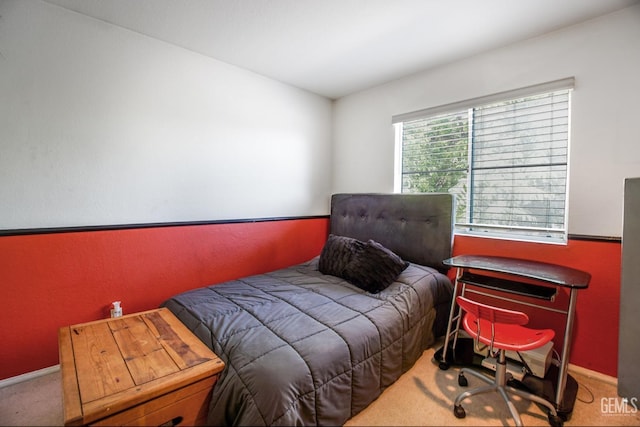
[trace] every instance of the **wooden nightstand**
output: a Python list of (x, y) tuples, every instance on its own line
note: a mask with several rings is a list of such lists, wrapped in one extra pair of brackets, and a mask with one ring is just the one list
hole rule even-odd
[(223, 362), (179, 321), (168, 309), (164, 308), (114, 318), (69, 326), (59, 329), (59, 348), (63, 390), (64, 416), (65, 425), (146, 425), (175, 424), (198, 425), (205, 424), (212, 388), (224, 366)]

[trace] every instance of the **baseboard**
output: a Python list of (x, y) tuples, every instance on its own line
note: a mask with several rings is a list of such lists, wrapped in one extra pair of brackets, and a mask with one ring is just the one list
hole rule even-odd
[(60, 365), (55, 365), (53, 366), (34, 371), (28, 372), (24, 374), (0, 380), (0, 388), (6, 387), (12, 385), (27, 381), (46, 375), (60, 371)]
[(595, 379), (610, 385), (617, 386), (618, 381), (616, 377), (611, 376), (569, 363), (568, 368), (569, 372), (572, 372), (577, 374)]

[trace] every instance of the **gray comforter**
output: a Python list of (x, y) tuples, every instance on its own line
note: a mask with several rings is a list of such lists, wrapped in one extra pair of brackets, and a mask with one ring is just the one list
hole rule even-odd
[(435, 306), (447, 312), (453, 287), (447, 277), (430, 268), (411, 264), (390, 287), (377, 294), (369, 294), (337, 277), (320, 274), (316, 258), (308, 262), (281, 270), (182, 293), (163, 303), (227, 364), (213, 391), (208, 422), (213, 425), (340, 425), (366, 407), (403, 373), (408, 370), (434, 340)]

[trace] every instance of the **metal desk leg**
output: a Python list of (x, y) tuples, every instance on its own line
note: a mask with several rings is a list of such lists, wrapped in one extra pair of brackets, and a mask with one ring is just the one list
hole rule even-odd
[[(440, 369), (444, 370), (448, 369), (448, 365), (446, 359), (448, 348), (449, 341), (452, 330), (452, 326), (455, 310), (456, 312), (456, 303), (455, 299), (457, 294), (458, 288), (458, 279), (462, 274), (462, 269), (458, 268), (454, 285), (453, 294), (453, 298), (451, 304), (449, 317), (447, 326), (447, 330), (445, 335), (445, 339), (442, 351), (441, 359), (439, 365)], [(457, 339), (457, 332), (456, 337)]]
[(572, 336), (577, 296), (577, 289), (572, 287), (570, 293), (569, 306), (567, 312), (567, 316), (564, 336), (562, 353), (559, 371), (555, 402), (557, 409), (560, 409), (564, 395), (567, 379), (567, 370), (569, 361)]

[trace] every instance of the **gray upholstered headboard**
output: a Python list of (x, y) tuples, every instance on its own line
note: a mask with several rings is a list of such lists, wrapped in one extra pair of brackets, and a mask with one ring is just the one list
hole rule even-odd
[(331, 201), (330, 233), (350, 237), (365, 241), (373, 239), (391, 250), (407, 261), (432, 267), (442, 271), (447, 269), (441, 262), (452, 255), (454, 204), (453, 196), (445, 193), (415, 194), (387, 194), (357, 193), (355, 194), (333, 194)]

